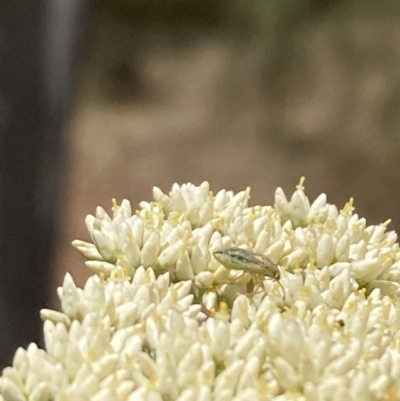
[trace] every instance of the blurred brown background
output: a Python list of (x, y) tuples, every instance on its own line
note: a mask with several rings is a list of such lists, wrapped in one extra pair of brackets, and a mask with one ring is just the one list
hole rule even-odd
[(139, 201), (151, 199), (154, 184), (168, 191), (173, 183), (210, 181), (213, 191), (223, 188), (239, 190), (252, 186), (252, 203), (272, 203), (276, 186), (282, 186), (290, 195), (302, 174), (306, 176), (306, 190), (311, 199), (325, 191), (330, 202), (341, 206), (353, 195), (357, 211), (373, 224), (393, 218), (392, 229), (400, 228), (398, 197), (400, 190), (400, 170), (398, 164), (400, 145), (400, 4), (397, 0), (370, 1), (274, 0), (162, 0), (103, 0), (93, 5), (88, 14), (87, 24), (80, 51), (80, 88), (73, 117), (68, 127), (69, 151), (68, 186), (63, 190), (62, 235), (54, 262), (57, 269), (54, 285), (59, 285), (66, 271), (70, 271), (81, 286), (88, 274), (83, 258), (69, 245), (74, 238), (89, 239), (83, 219), (99, 205), (110, 211), (112, 197), (130, 199), (135, 209)]

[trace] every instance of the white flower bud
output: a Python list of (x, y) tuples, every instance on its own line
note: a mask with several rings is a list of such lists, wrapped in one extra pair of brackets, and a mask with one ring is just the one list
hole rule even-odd
[(305, 195), (303, 190), (296, 190), (293, 194), (290, 202), (291, 214), (291, 219), (295, 225), (299, 225), (306, 221), (307, 216), (310, 207), (308, 199)]
[(99, 252), (94, 244), (91, 244), (83, 241), (77, 240), (73, 240), (72, 244), (82, 255), (88, 259), (93, 260), (103, 260), (102, 256)]
[(21, 389), (12, 381), (7, 377), (2, 377), (0, 383), (0, 390), (2, 395), (4, 399), (4, 401), (26, 401), (26, 399), (23, 393), (22, 389)]
[(277, 211), (285, 217), (287, 217), (291, 215), (291, 209), (290, 205), (282, 188), (280, 188), (280, 187), (276, 189), (275, 194), (275, 202), (274, 206)]
[(116, 260), (116, 245), (114, 241), (107, 236), (100, 230), (94, 229), (92, 232), (92, 238), (95, 243), (97, 249), (105, 261), (114, 263)]
[(335, 256), (335, 257), (338, 262), (344, 262), (348, 260), (349, 256), (350, 244), (350, 240), (347, 234), (344, 234), (339, 240), (336, 245)]
[(158, 231), (153, 231), (148, 239), (143, 246), (141, 253), (141, 264), (145, 267), (152, 267), (157, 265), (158, 261), (158, 256), (160, 248), (160, 235)]
[(184, 252), (180, 252), (180, 254), (176, 263), (176, 274), (178, 279), (181, 280), (191, 280), (194, 278), (194, 274), (190, 259), (187, 252), (185, 250)]
[(319, 268), (330, 265), (333, 259), (335, 250), (334, 248), (332, 236), (328, 234), (323, 234), (322, 237), (319, 242), (317, 248), (317, 265)]
[(126, 219), (132, 216), (132, 208), (129, 200), (125, 199), (123, 199), (122, 203), (121, 201), (120, 209), (122, 213), (124, 218)]
[(214, 275), (212, 272), (206, 271), (202, 271), (195, 276), (195, 285), (200, 287), (201, 288), (210, 288), (212, 285), (214, 279)]
[(312, 219), (317, 217), (322, 209), (326, 206), (327, 198), (326, 194), (322, 193), (315, 200), (312, 204), (309, 210), (308, 215), (308, 219)]
[(181, 249), (183, 249), (184, 244), (182, 240), (178, 240), (178, 241), (169, 246), (161, 252), (159, 256), (158, 257), (158, 262), (160, 266), (170, 266), (176, 263), (178, 259), (179, 255)]
[(254, 252), (260, 254), (264, 253), (270, 244), (270, 238), (271, 238), (269, 230), (263, 229), (262, 229), (259, 234), (256, 240), (256, 242), (254, 246)]
[(97, 261), (86, 261), (85, 264), (88, 268), (96, 274), (98, 275), (103, 274), (107, 277), (111, 274), (110, 273), (116, 269), (116, 265), (107, 262)]
[(277, 264), (282, 257), (283, 255), (283, 251), (285, 246), (285, 242), (282, 240), (278, 240), (271, 244), (266, 251), (265, 254), (272, 262)]
[(221, 396), (220, 394), (224, 391), (229, 391), (232, 395), (235, 388), (238, 380), (243, 370), (244, 366), (244, 361), (236, 360), (231, 364), (216, 377), (215, 382), (215, 386), (214, 393), (218, 400)]

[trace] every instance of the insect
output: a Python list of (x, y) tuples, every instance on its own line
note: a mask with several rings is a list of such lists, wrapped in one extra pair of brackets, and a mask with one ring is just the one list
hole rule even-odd
[(285, 299), (285, 292), (284, 288), (280, 282), (280, 272), (277, 265), (272, 262), (268, 257), (254, 253), (254, 252), (239, 248), (224, 248), (215, 250), (213, 254), (216, 260), (220, 262), (223, 266), (230, 270), (240, 270), (244, 272), (247, 272), (256, 277), (257, 283), (259, 286), (263, 288), (263, 278), (265, 277), (273, 279), (280, 285), (283, 291), (283, 299)]

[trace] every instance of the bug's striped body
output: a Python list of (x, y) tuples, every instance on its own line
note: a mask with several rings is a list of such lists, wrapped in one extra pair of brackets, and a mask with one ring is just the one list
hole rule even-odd
[(280, 272), (277, 265), (272, 262), (269, 258), (264, 255), (259, 255), (253, 252), (244, 249), (231, 247), (233, 248), (224, 248), (214, 251), (214, 258), (229, 270), (238, 270), (252, 274), (273, 279), (277, 281), (284, 291), (282, 284), (279, 282), (280, 278)]

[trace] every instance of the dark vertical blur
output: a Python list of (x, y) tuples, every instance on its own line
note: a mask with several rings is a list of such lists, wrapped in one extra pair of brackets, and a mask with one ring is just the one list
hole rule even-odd
[(0, 3), (0, 222), (0, 368), (9, 364), (17, 346), (25, 346), (32, 341), (42, 344), (42, 326), (38, 311), (47, 304), (49, 295), (50, 261), (57, 233), (58, 203), (60, 190), (63, 180), (63, 162), (65, 155), (63, 132), (70, 107), (74, 76), (73, 65), (86, 2), (57, 0), (17, 1), (5, 0)]

